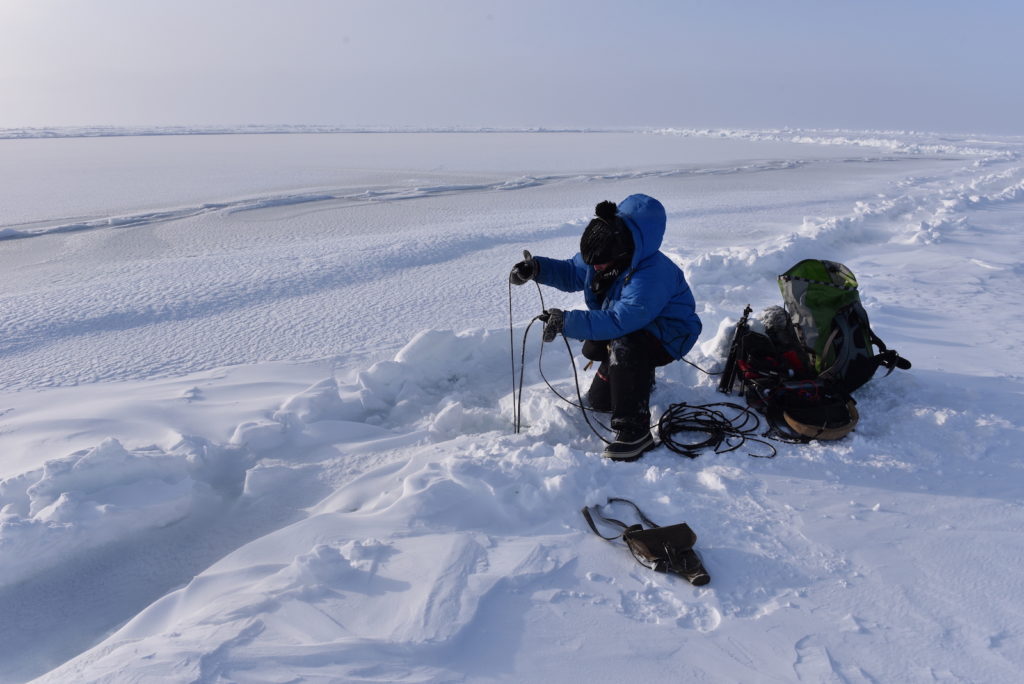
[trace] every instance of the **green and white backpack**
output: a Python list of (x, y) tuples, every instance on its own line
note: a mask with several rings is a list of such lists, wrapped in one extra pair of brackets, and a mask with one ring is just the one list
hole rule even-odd
[(856, 277), (845, 265), (828, 260), (805, 259), (778, 277), (779, 286), (802, 354), (820, 379), (847, 393), (851, 393), (870, 380), (879, 367), (909, 369), (912, 364), (887, 346), (871, 329), (867, 313), (861, 305)]

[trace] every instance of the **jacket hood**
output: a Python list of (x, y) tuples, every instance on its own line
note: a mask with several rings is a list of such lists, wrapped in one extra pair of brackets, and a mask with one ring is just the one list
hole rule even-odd
[(631, 231), (634, 241), (634, 253), (631, 266), (635, 268), (640, 261), (658, 252), (662, 243), (666, 227), (667, 218), (665, 209), (659, 201), (649, 196), (642, 194), (635, 194), (629, 196), (618, 205), (618, 214), (624, 221)]

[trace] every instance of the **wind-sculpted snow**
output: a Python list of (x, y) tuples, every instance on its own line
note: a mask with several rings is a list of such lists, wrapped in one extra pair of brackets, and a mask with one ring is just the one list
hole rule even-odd
[[(0, 481), (0, 581), (5, 585), (16, 584), (37, 573), (97, 547), (177, 522), (194, 513), (198, 500), (210, 494), (208, 484), (197, 478), (201, 466), (179, 451), (167, 453), (155, 448), (127, 451), (116, 439), (112, 438), (89, 450), (46, 462), (42, 469)], [(226, 453), (219, 458), (231, 458)]]
[[(347, 384), (328, 378), (289, 398), (264, 423), (239, 425), (229, 443), (212, 450), (222, 456), (244, 449), (250, 464), (239, 500), (250, 505), (300, 494), (289, 462), (307, 461), (327, 444), (334, 447), (318, 457), (320, 468), (349, 473), (307, 516), (230, 554), (180, 590), (157, 601), (97, 648), (41, 680), (114, 681), (141, 675), (199, 680), (328, 676), (341, 681), (380, 676), (393, 681), (498, 677), (533, 668), (520, 659), (527, 653), (556, 657), (544, 637), (588, 631), (587, 655), (608, 668), (627, 653), (621, 634), (650, 643), (699, 635), (704, 655), (677, 662), (720, 681), (748, 679), (794, 646), (798, 671), (808, 666), (813, 633), (828, 632), (838, 672), (857, 672), (841, 664), (870, 658), (872, 677), (897, 679), (923, 657), (934, 663), (930, 642), (951, 628), (974, 629), (981, 611), (916, 617), (918, 632), (882, 642), (870, 637), (903, 611), (863, 597), (893, 592), (882, 568), (888, 543), (899, 540), (903, 568), (914, 568), (1010, 619), (969, 572), (955, 575), (925, 562), (937, 551), (930, 529), (955, 522), (956, 512), (940, 509), (921, 519), (914, 512), (929, 501), (966, 493), (983, 497), (970, 508), (971, 526), (993, 524), (1000, 515), (1019, 518), (1014, 485), (997, 479), (1018, 467), (1010, 441), (1021, 424), (997, 399), (1012, 385), (994, 380), (978, 404), (962, 395), (952, 378), (899, 376), (875, 383), (860, 401), (864, 421), (854, 436), (838, 445), (781, 446), (775, 462), (751, 460), (740, 454), (691, 462), (661, 451), (632, 466), (600, 461), (577, 413), (557, 402), (530, 368), (525, 403), (528, 434), (509, 435), (511, 398), (501, 386), (506, 345), (502, 334), (429, 331), (418, 336), (391, 361), (376, 363)], [(715, 579), (707, 590), (638, 569), (626, 552), (591, 536), (577, 510), (613, 495), (641, 500), (650, 515), (664, 523), (686, 520), (699, 532), (701, 549)], [(672, 368), (654, 394), (658, 405), (684, 396), (697, 403), (720, 396), (691, 370)], [(108, 469), (107, 482), (137, 491), (136, 518), (150, 515), (147, 478)], [(843, 617), (838, 631), (800, 609), (828, 598), (830, 615)], [(729, 645), (737, 635), (760, 645), (738, 660)], [(965, 532), (954, 535), (963, 554), (983, 553)], [(927, 602), (929, 588), (906, 586), (908, 603)], [(640, 667), (651, 675), (676, 658)], [(709, 639), (727, 624), (731, 639)], [(923, 383), (930, 394), (907, 402)], [(64, 488), (73, 491), (80, 483), (67, 478)], [(136, 658), (148, 653), (142, 672)], [(835, 582), (849, 587), (836, 595)]]
[(735, 267), (745, 266), (758, 275), (749, 286), (751, 290), (759, 290), (763, 282), (771, 280), (802, 259), (815, 258), (823, 252), (834, 253), (855, 251), (858, 244), (871, 247), (881, 244), (898, 253), (904, 253), (920, 245), (942, 241), (946, 235), (958, 230), (971, 229), (963, 212), (970, 209), (987, 208), (1024, 199), (1024, 167), (1015, 166), (1001, 172), (976, 175), (965, 181), (961, 178), (913, 183), (894, 195), (858, 202), (850, 215), (818, 219), (806, 217), (797, 231), (780, 237), (770, 247), (750, 249), (738, 248), (708, 252), (691, 261), (680, 259), (692, 283), (708, 298), (724, 287), (729, 296), (736, 296)]
[[(0, 405), (0, 681), (538, 681), (1016, 681), (1022, 661), (1020, 442), (1022, 431), (1018, 294), (1024, 284), (1019, 228), (1024, 218), (1024, 174), (1014, 142), (952, 140), (957, 149), (935, 150), (935, 135), (836, 132), (825, 137), (902, 140), (879, 157), (809, 155), (702, 164), (450, 178), (434, 176), (336, 193), (323, 187), (223, 202), (113, 229), (100, 226), (0, 242), (0, 258), (8, 265), (0, 347), (5, 391)], [(652, 408), (722, 401), (715, 376), (740, 311), (780, 303), (775, 276), (805, 256), (837, 259), (853, 268), (875, 331), (915, 366), (874, 380), (856, 393), (862, 422), (837, 443), (779, 444), (776, 459), (750, 458), (746, 448), (687, 460), (660, 447), (634, 463), (609, 463), (578, 410), (553, 395), (541, 376), (537, 325), (526, 340), (523, 395), (513, 396), (510, 378), (527, 323), (541, 308), (533, 284), (512, 291), (510, 332), (507, 272), (522, 252), (571, 255), (594, 202), (638, 191), (662, 198), (670, 216), (663, 248), (683, 267), (696, 295), (705, 331), (687, 360), (659, 369)], [(657, 523), (690, 523), (713, 582), (700, 588), (638, 566), (623, 545), (594, 537), (579, 512), (612, 496), (634, 499)], [(569, 356), (560, 341), (544, 347), (543, 374), (564, 397), (577, 395)], [(578, 297), (544, 290), (546, 306), (579, 307)], [(592, 375), (574, 342), (571, 350), (584, 388)], [(612, 515), (633, 522), (629, 508), (612, 506)]]

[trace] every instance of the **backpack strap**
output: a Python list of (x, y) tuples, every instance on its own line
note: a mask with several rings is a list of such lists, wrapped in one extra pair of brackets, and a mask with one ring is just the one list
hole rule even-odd
[(907, 370), (911, 368), (911, 362), (901, 356), (894, 350), (887, 349), (885, 344), (873, 331), (869, 330), (871, 341), (879, 350), (879, 354), (875, 355), (871, 360), (877, 364), (877, 367), (884, 367), (888, 369), (885, 377), (892, 373), (895, 368), (899, 368), (903, 370)]
[[(823, 347), (819, 358), (823, 360), (828, 357), (834, 343), (840, 332), (839, 326), (834, 325)], [(823, 370), (820, 374), (825, 374), (831, 368)], [(838, 363), (837, 359), (836, 363)]]
[[(867, 370), (861, 370), (862, 377), (848, 392), (867, 382), (879, 367), (885, 367), (887, 371), (885, 377), (892, 373), (895, 368), (906, 370), (911, 368), (911, 363), (904, 358), (899, 356), (895, 350), (888, 349), (884, 342), (874, 332), (869, 325), (865, 325), (867, 331), (869, 344), (879, 349), (879, 353), (866, 358)], [(845, 361), (837, 354), (832, 365), (819, 373), (819, 378), (827, 378), (845, 388), (849, 387), (846, 378), (838, 378), (834, 377), (838, 369), (842, 368)], [(837, 321), (833, 326), (831, 332), (824, 345), (820, 358), (825, 359), (831, 351), (844, 326), (839, 321), (837, 315)], [(867, 351), (871, 351), (870, 345)]]

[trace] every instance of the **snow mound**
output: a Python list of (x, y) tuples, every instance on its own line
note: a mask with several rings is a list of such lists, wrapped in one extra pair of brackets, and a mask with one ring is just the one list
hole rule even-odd
[(184, 437), (168, 452), (155, 446), (127, 450), (117, 439), (110, 438), (91, 449), (76, 452), (64, 458), (47, 461), (42, 468), (0, 481), (0, 586), (16, 584), (32, 574), (63, 563), (108, 544), (141, 537), (143, 533), (168, 526), (205, 511), (209, 504), (240, 493), (246, 470), (251, 464), (250, 455), (229, 445), (214, 445), (200, 438)]
[(5, 585), (16, 583), (25, 577), (90, 549), (181, 520), (192, 512), (198, 499), (209, 493), (208, 485), (194, 478), (195, 470), (183, 454), (165, 453), (156, 448), (128, 451), (115, 439), (108, 439), (93, 449), (48, 462), (41, 469), (0, 481), (0, 577)]

